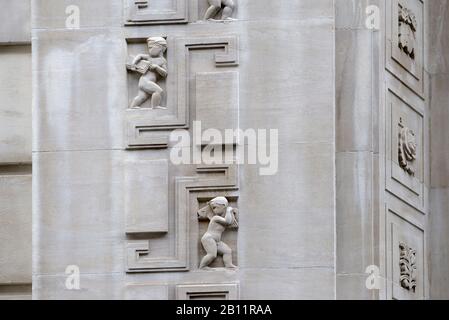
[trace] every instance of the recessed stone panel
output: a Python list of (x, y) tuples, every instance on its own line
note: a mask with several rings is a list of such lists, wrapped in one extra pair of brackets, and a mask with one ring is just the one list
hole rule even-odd
[[(238, 79), (238, 72), (218, 72), (196, 73), (196, 121), (201, 121), (201, 126), (202, 130), (213, 129), (217, 130), (221, 133), (221, 137), (225, 138), (225, 129), (238, 129), (238, 114), (239, 110), (238, 91), (239, 86)], [(200, 142), (203, 144), (214, 143), (212, 139)], [(218, 144), (224, 144), (226, 141), (222, 141)]]
[(386, 68), (411, 89), (421, 96), (424, 97), (424, 5), (422, 0), (393, 0), (387, 2), (387, 8), (386, 12), (387, 16), (386, 35)]
[(176, 296), (177, 300), (239, 300), (239, 285), (236, 283), (233, 284), (209, 284), (187, 285), (178, 285), (176, 288)]
[(125, 164), (125, 188), (126, 234), (168, 232), (168, 160), (154, 160), (152, 161), (127, 161)]
[(169, 213), (174, 221), (170, 226), (168, 234), (172, 240), (169, 244), (172, 248), (163, 256), (154, 253), (152, 246), (160, 235), (154, 235), (150, 238), (129, 239), (126, 246), (127, 254), (127, 272), (167, 272), (188, 271), (190, 267), (189, 251), (191, 243), (189, 241), (190, 219), (191, 215), (196, 216), (196, 212), (197, 208), (191, 205), (191, 193), (218, 190), (238, 190), (238, 167), (233, 165), (231, 166), (197, 166), (197, 175), (188, 177), (175, 177), (174, 182), (175, 186), (174, 212)]
[(129, 25), (138, 24), (161, 24), (184, 23), (188, 23), (188, 4), (186, 0), (126, 0), (125, 5), (126, 19), (125, 24)]
[(424, 230), (418, 221), (413, 219), (407, 220), (410, 217), (414, 216), (413, 209), (406, 206), (393, 206), (388, 207), (387, 214), (387, 269), (389, 286), (387, 289), (388, 297), (395, 300), (415, 300), (424, 298), (426, 290), (426, 282), (425, 278), (426, 270), (426, 256), (424, 238)]
[(426, 114), (424, 104), (421, 99), (408, 95), (406, 90), (401, 90), (401, 86), (390, 86), (387, 91), (386, 104), (386, 186), (387, 190), (424, 213), (427, 206), (427, 188), (426, 183), (428, 174), (426, 169), (427, 159), (427, 133)]
[[(147, 108), (135, 109), (127, 109), (126, 114), (126, 131), (127, 149), (161, 148), (168, 147), (170, 130), (189, 128), (191, 113), (194, 109), (196, 96), (194, 88), (197, 73), (213, 72), (220, 68), (222, 72), (231, 71), (226, 68), (235, 68), (239, 63), (238, 39), (235, 35), (203, 36), (183, 38), (173, 38), (167, 37), (167, 50), (168, 72), (165, 85), (164, 93), (165, 109), (151, 109)], [(134, 43), (143, 39), (128, 39), (129, 52), (133, 52)], [(234, 81), (230, 83), (221, 83), (220, 86), (224, 87), (226, 93), (230, 85), (239, 83)], [(131, 78), (128, 83), (135, 86), (137, 82)], [(233, 91), (239, 88), (232, 88)]]

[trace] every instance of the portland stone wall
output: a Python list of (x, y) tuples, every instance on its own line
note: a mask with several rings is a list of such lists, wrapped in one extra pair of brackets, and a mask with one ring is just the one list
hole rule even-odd
[(32, 266), (31, 233), (32, 208), (31, 203), (31, 191), (32, 187), (31, 172), (31, 90), (32, 68), (31, 56), (30, 1), (11, 1), (1, 0), (0, 5), (1, 9), (0, 14), (0, 243), (0, 299), (31, 299), (31, 270)]
[[(37, 299), (171, 299), (180, 298), (195, 299), (212, 297), (250, 299), (335, 299), (335, 213), (334, 0), (273, 1), (269, 0), (224, 2), (221, 8), (211, 8), (207, 0), (171, 1), (130, 1), (114, 0), (82, 1), (32, 1), (33, 77), (33, 297)], [(278, 165), (232, 161), (217, 165), (196, 162), (177, 164), (170, 158), (176, 145), (169, 137), (174, 130), (183, 129), (193, 133), (196, 121), (201, 121), (202, 129), (279, 130), (257, 146), (277, 153)], [(212, 218), (216, 213), (229, 220), (221, 242), (207, 246), (210, 233), (218, 232)], [(227, 147), (225, 155), (235, 156), (234, 151), (248, 148), (248, 137), (242, 136), (242, 144), (215, 142)], [(205, 140), (182, 144), (184, 150), (192, 153), (204, 150)], [(138, 70), (150, 76), (142, 80)], [(79, 273), (79, 291), (74, 277)]]

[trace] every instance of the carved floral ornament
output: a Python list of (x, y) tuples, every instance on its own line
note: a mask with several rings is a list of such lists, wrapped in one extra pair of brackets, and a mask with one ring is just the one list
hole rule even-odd
[(399, 48), (408, 56), (414, 61), (416, 56), (415, 53), (416, 35), (418, 28), (417, 20), (415, 15), (412, 11), (407, 8), (403, 7), (399, 4), (399, 23), (398, 44)]
[(400, 260), (399, 258), (400, 272), (400, 283), (401, 287), (409, 291), (415, 292), (417, 283), (416, 278), (417, 269), (416, 264), (416, 250), (412, 249), (405, 243), (401, 242), (399, 244)]
[(416, 136), (413, 130), (409, 129), (408, 127), (404, 126), (402, 118), (401, 117), (399, 125), (399, 136), (398, 155), (398, 159), (400, 167), (404, 169), (407, 173), (413, 176), (415, 175), (415, 170), (413, 164), (417, 158), (417, 149)]

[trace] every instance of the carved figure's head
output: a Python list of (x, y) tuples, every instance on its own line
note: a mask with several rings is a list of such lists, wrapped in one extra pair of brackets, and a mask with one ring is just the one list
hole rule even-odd
[(165, 38), (161, 37), (151, 37), (147, 39), (147, 41), (149, 52), (151, 56), (155, 57), (159, 56), (165, 52), (167, 48), (167, 42)]
[(215, 215), (224, 215), (228, 206), (228, 200), (224, 197), (216, 197), (209, 202), (209, 206), (210, 206), (212, 210)]
[(197, 214), (199, 219), (203, 220), (204, 219), (211, 219), (213, 216), (218, 215), (222, 216), (226, 213), (226, 209), (229, 205), (228, 200), (224, 197), (216, 197), (208, 202), (207, 206), (204, 207), (199, 210), (198, 210)]

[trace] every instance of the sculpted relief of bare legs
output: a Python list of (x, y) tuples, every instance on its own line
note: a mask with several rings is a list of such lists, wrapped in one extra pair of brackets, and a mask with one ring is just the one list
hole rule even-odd
[(161, 105), (163, 90), (157, 83), (160, 80), (167, 77), (167, 62), (164, 56), (164, 52), (166, 51), (167, 43), (165, 39), (161, 37), (150, 37), (147, 40), (149, 54), (140, 54), (135, 57), (131, 63), (127, 64), (128, 70), (139, 73), (140, 77), (138, 88), (139, 90), (137, 95), (133, 100), (129, 108), (140, 108), (147, 100), (151, 98), (150, 105), (151, 109), (163, 108)]
[(207, 254), (202, 259), (199, 268), (202, 269), (207, 268), (220, 254), (223, 258), (224, 266), (227, 268), (237, 268), (232, 262), (232, 249), (225, 243), (221, 240), (223, 232), (230, 227), (237, 227), (236, 209), (229, 206), (226, 198), (222, 197), (217, 197), (208, 202), (207, 206), (199, 210), (197, 214), (200, 220), (210, 220), (206, 233), (202, 236), (201, 241), (203, 247)]
[(205, 14), (204, 20), (208, 20), (213, 19), (214, 16), (218, 14), (218, 13), (223, 7), (222, 14), (222, 20), (230, 20), (234, 11), (235, 7), (235, 4), (233, 0), (208, 0), (208, 1), (210, 5)]
[(217, 257), (218, 249), (217, 244), (214, 239), (213, 239), (209, 237), (203, 237), (201, 241), (202, 244), (207, 254), (205, 255), (201, 261), (199, 268), (203, 269), (211, 264)]
[(139, 82), (139, 90), (138, 94), (134, 99), (130, 107), (133, 108), (140, 108), (142, 104), (146, 101), (151, 97), (151, 108), (153, 109), (157, 108), (161, 108), (161, 102), (162, 98), (163, 90), (160, 86), (155, 83), (142, 78)]

